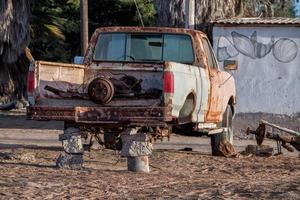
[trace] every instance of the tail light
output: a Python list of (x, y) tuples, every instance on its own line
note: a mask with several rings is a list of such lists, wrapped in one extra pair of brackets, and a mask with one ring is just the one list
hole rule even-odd
[(164, 74), (164, 92), (167, 93), (174, 93), (174, 76), (173, 72), (167, 71), (165, 71)]
[(29, 93), (33, 93), (35, 88), (35, 82), (34, 71), (30, 71), (28, 72), (27, 83), (27, 92)]

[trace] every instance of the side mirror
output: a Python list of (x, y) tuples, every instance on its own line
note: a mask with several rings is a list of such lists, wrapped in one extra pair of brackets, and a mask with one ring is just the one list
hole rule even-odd
[(225, 71), (230, 70), (237, 70), (238, 66), (238, 62), (235, 60), (225, 60), (224, 63), (224, 67), (223, 65), (224, 70), (227, 70)]
[(74, 59), (74, 64), (83, 64), (84, 57), (80, 56), (75, 56)]

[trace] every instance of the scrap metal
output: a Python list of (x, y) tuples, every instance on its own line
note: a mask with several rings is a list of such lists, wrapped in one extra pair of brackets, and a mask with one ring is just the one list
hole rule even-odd
[[(296, 150), (300, 151), (300, 133), (290, 129), (268, 122), (264, 120), (261, 120), (259, 125), (257, 129), (256, 130), (252, 130), (248, 127), (246, 131), (247, 134), (254, 134), (256, 138), (256, 141), (258, 145), (262, 145), (263, 142), (265, 138), (271, 139), (277, 141), (278, 153), (281, 153), (281, 147), (285, 148), (286, 149), (291, 152), (293, 152), (295, 148)], [(275, 132), (271, 132), (267, 131), (267, 126), (268, 126), (282, 132), (289, 134), (290, 136), (283, 135), (282, 133)]]

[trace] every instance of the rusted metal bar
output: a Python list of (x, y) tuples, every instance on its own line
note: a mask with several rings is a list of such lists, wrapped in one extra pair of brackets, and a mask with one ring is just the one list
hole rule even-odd
[(164, 114), (168, 116), (168, 113), (164, 113), (164, 108), (162, 107), (151, 108), (139, 107), (98, 107), (93, 108), (85, 107), (76, 107), (76, 122), (89, 123), (87, 122), (94, 123), (98, 121), (110, 121), (127, 122), (129, 123), (134, 122), (138, 122), (142, 124), (152, 123), (156, 123), (164, 124)]
[[(277, 141), (278, 149), (279, 153), (281, 153), (281, 146), (288, 150), (288, 151), (292, 152), (295, 150), (291, 147), (293, 147), (297, 150), (300, 151), (300, 136), (295, 135), (293, 136), (287, 136), (277, 133), (271, 132), (267, 132), (266, 129), (266, 125), (268, 125), (281, 131), (287, 132), (286, 131), (286, 129), (274, 124), (272, 124), (263, 120), (262, 120), (258, 127), (254, 132), (254, 130), (250, 130), (250, 129), (248, 126), (246, 133), (249, 134), (254, 134), (258, 145), (262, 145), (263, 141), (265, 137), (269, 139), (271, 139)], [(286, 133), (290, 133), (292, 135), (290, 132), (295, 132), (287, 128), (288, 132)]]
[(74, 121), (75, 117), (75, 111), (73, 107), (51, 107), (41, 106), (37, 106), (31, 107), (33, 106), (28, 106), (27, 109), (27, 119), (38, 120), (49, 120), (68, 121)]
[(282, 131), (283, 131), (290, 134), (294, 136), (300, 136), (300, 133), (293, 130), (287, 128), (281, 127), (275, 124), (273, 124), (264, 120), (259, 121), (264, 124), (279, 130)]
[(160, 126), (162, 127), (166, 126), (166, 119), (171, 120), (171, 117), (167, 118), (168, 116), (172, 116), (170, 112), (166, 112), (166, 107), (157, 107), (153, 108), (149, 107), (74, 107), (70, 107), (58, 106), (54, 107), (40, 106), (27, 106), (27, 118), (34, 120), (47, 120), (70, 121), (74, 121), (78, 123), (95, 124), (101, 124), (112, 123), (119, 124), (142, 125)]

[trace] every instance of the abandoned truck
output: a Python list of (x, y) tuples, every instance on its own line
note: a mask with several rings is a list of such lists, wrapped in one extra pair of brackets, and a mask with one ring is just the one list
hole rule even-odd
[[(235, 83), (231, 74), (220, 69), (207, 36), (200, 31), (176, 28), (109, 27), (97, 29), (91, 39), (82, 64), (68, 64), (40, 61), (33, 61), (30, 66), (28, 76), (28, 99), (30, 104), (27, 108), (27, 115), (30, 120), (59, 120), (65, 122), (65, 133), (59, 136), (65, 149), (64, 161), (75, 162), (74, 156), (83, 154), (81, 139), (93, 136), (98, 142), (103, 143), (99, 134), (104, 134), (104, 144), (108, 147), (113, 147), (121, 150), (121, 154), (128, 157), (128, 168), (138, 170), (142, 166), (141, 162), (147, 165), (147, 160), (152, 148), (151, 141), (169, 136), (173, 129), (179, 130), (183, 129), (211, 136), (212, 153), (216, 156), (219, 152), (219, 144), (226, 140), (232, 143), (233, 139), (232, 119), (235, 112)], [(224, 70), (233, 70), (237, 68), (236, 61), (229, 60), (224, 62)], [(72, 146), (77, 139), (77, 144)], [(130, 163), (135, 163), (130, 168)]]

